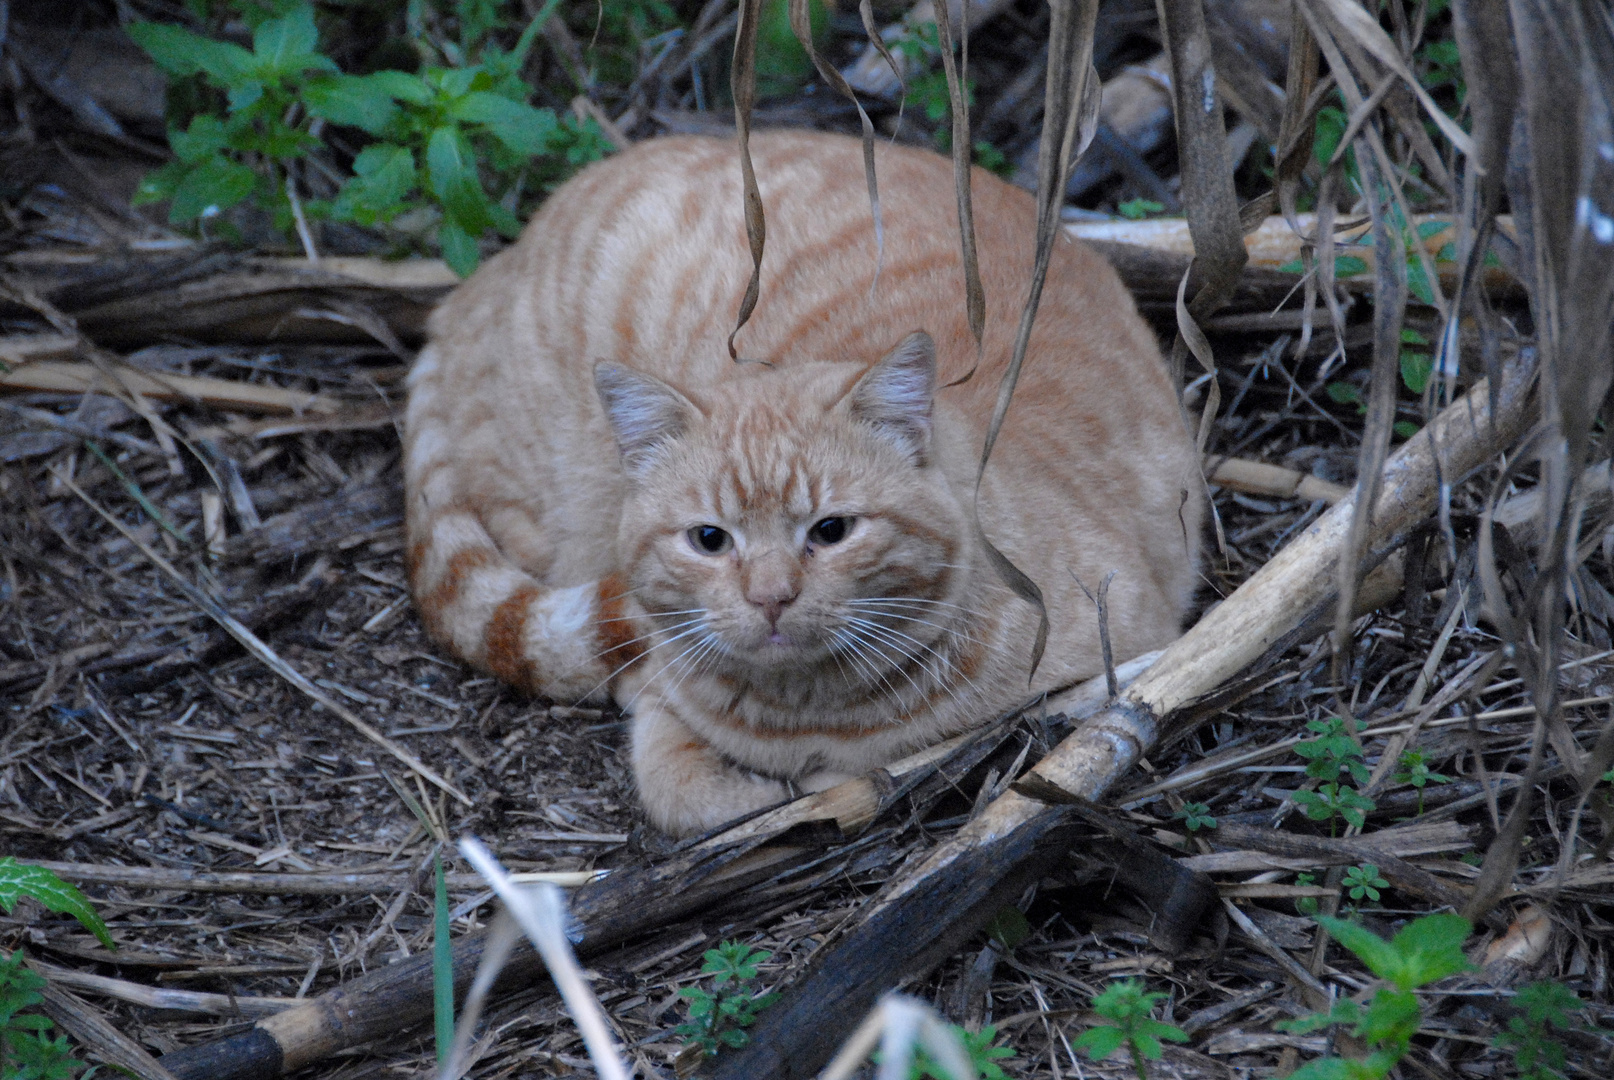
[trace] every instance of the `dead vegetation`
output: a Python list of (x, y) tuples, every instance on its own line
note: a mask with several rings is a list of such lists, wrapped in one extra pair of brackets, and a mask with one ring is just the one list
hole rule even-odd
[[(1076, 725), (1037, 706), (971, 740), (694, 845), (673, 848), (636, 816), (617, 714), (526, 700), (446, 658), (423, 636), (404, 587), (396, 420), (425, 311), (453, 282), (440, 264), (377, 261), (385, 241), (353, 229), (318, 231), (318, 265), (248, 227), (254, 251), (182, 237), (128, 206), (138, 176), (162, 159), (162, 99), (116, 26), (119, 16), (180, 17), (161, 2), (140, 0), (61, 18), (33, 5), (3, 5), (5, 210), (0, 304), (0, 853), (51, 866), (94, 896), (121, 946), (117, 953), (28, 903), (0, 921), (0, 949), (22, 947), (53, 986), (47, 1008), (89, 1056), (161, 1077), (154, 1055), (226, 1045), (269, 1016), (303, 1017), (308, 1077), (431, 1074), (430, 990), (404, 977), (430, 965), (433, 836), (479, 835), (508, 867), (568, 884), (594, 986), (640, 1075), (668, 1077), (694, 1064), (675, 1034), (705, 949), (732, 938), (772, 951), (760, 981), (786, 993), (750, 1048), (705, 1064), (720, 1076), (813, 1075), (886, 975), (972, 1030), (991, 1023), (1018, 1056), (998, 1062), (1011, 1077), (1126, 1076), (1126, 1065), (1076, 1057), (1094, 994), (1119, 975), (1143, 976), (1190, 1039), (1154, 1068), (1181, 1077), (1280, 1076), (1335, 1045), (1275, 1026), (1369, 981), (1298, 909), (1346, 903), (1380, 931), (1442, 908), (1470, 914), (1477, 971), (1437, 985), (1403, 1076), (1513, 1076), (1513, 1057), (1492, 1047), (1520, 984), (1554, 979), (1587, 1000), (1586, 1027), (1614, 1025), (1614, 802), (1601, 775), (1614, 763), (1610, 485), (1598, 412), (1609, 382), (1608, 174), (1610, 30), (1594, 4), (1572, 5), (1582, 37), (1553, 33), (1545, 7), (1389, 3), (1378, 54), (1351, 0), (1273, 4), (1166, 2), (1166, 25), (1206, 47), (1226, 113), (1175, 148), (1172, 108), (1185, 84), (1150, 5), (1121, 0), (1063, 13), (1106, 88), (1096, 125), (1075, 94), (1071, 131), (1094, 140), (1063, 186), (1079, 206), (1109, 211), (1139, 197), (1188, 213), (1183, 224), (1083, 222), (1129, 282), (1180, 367), (1203, 431), (1219, 522), (1201, 608), (1233, 618), (1237, 590), (1330, 514), (1372, 575), (1345, 575), (1358, 616), (1334, 620), (1332, 562), (1303, 582), (1316, 596), (1195, 651), (1203, 676), (1165, 693), (1160, 670), (1119, 700), (1150, 718), (1136, 757), (1089, 791), (1043, 760)], [(715, 104), (737, 20), (718, 0), (677, 11), (686, 32), (649, 39), (579, 106), (620, 139), (735, 126)], [(978, 94), (966, 129), (1036, 184), (1050, 17), (1045, 5), (991, 3), (955, 11)], [(1407, 444), (1394, 421), (1420, 426), (1486, 375), (1515, 396), (1516, 423), (1474, 427), (1472, 457), (1393, 526), (1350, 511), (1358, 469)], [(473, 1047), (473, 1078), (589, 1073), (580, 1038), (533, 960), (517, 960)], [(1294, 747), (1335, 716), (1357, 718), (1372, 806), (1359, 828), (1307, 819), (1293, 795), (1318, 787)], [(946, 121), (880, 98), (885, 60), (860, 48), (848, 11), (825, 53), (865, 98), (876, 131), (928, 142)], [(1454, 88), (1430, 76), (1426, 41), (1462, 46), (1468, 130), (1436, 128), (1397, 61), (1455, 111)], [(754, 121), (859, 130), (857, 113), (821, 86), (758, 102)], [(547, 29), (533, 82), (566, 87), (586, 63), (585, 13)], [(893, 900), (948, 850), (981, 858), (917, 921)], [(1371, 199), (1347, 190), (1343, 149), (1320, 163), (1311, 142), (1331, 82)], [(340, 1040), (301, 1004), (356, 981), (373, 990), (370, 1011)], [(487, 923), (492, 894), (460, 866), (448, 882), (456, 935)], [(1303, 198), (1316, 273), (1301, 279), (1272, 251)], [(1014, 852), (971, 840), (1017, 799), (1039, 831)], [(1606, 1072), (1614, 1046), (1591, 1030), (1567, 1033), (1566, 1076)], [(1341, 896), (1345, 869), (1372, 865), (1384, 882), (1378, 898)], [(238, 1075), (194, 1052), (168, 1061), (180, 1076)], [(1406, 352), (1437, 369), (1421, 396), (1405, 389)], [(1072, 792), (1100, 798), (1104, 809), (1047, 810)], [(1413, 786), (1406, 751), (1444, 779)], [(1529, 402), (1509, 371), (1549, 388)]]

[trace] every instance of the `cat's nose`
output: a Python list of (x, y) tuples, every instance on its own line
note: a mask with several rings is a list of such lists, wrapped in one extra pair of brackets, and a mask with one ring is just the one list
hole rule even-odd
[(762, 610), (770, 625), (776, 625), (784, 610), (800, 593), (800, 570), (795, 561), (776, 552), (756, 558), (745, 567), (744, 594), (747, 600)]

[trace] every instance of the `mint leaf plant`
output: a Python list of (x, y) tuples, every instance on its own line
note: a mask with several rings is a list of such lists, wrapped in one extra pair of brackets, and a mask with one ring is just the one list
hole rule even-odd
[(1424, 916), (1406, 925), (1389, 942), (1357, 923), (1321, 915), (1316, 920), (1329, 935), (1356, 955), (1381, 982), (1366, 1005), (1351, 998), (1336, 1002), (1330, 1011), (1277, 1024), (1280, 1030), (1306, 1034), (1336, 1024), (1349, 1026), (1353, 1034), (1369, 1049), (1361, 1058), (1324, 1058), (1308, 1063), (1291, 1075), (1291, 1080), (1382, 1080), (1408, 1052), (1412, 1037), (1420, 1028), (1423, 1014), (1415, 990), (1453, 974), (1472, 969), (1461, 948), (1473, 926), (1459, 915)]
[[(488, 42), (476, 63), (453, 67), (426, 66), (418, 73), (387, 69), (364, 75), (345, 74), (321, 51), (312, 4), (301, 2), (256, 26), (251, 50), (167, 24), (135, 23), (128, 33), (171, 78), (200, 80), (215, 102), (169, 133), (175, 161), (144, 178), (136, 197), (138, 203), (168, 202), (170, 223), (183, 225), (215, 218), (244, 202), (270, 211), (275, 227), (287, 233), (300, 216), (381, 228), (416, 210), (436, 219), (436, 238), (446, 262), (463, 277), (476, 267), (480, 256), (478, 241), (490, 230), (512, 239), (520, 229), (515, 212), (523, 196), (539, 193), (606, 152), (599, 128), (527, 103), (535, 91), (518, 74), (547, 14), (534, 18), (509, 54)], [(352, 129), (368, 140), (330, 197), (299, 199), (299, 169), (316, 159), (323, 168), (303, 173), (341, 173), (337, 154), (322, 138), (331, 127)]]

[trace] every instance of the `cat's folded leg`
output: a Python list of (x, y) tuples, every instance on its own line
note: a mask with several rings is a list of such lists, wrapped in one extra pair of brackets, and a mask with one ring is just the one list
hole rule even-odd
[(791, 795), (786, 783), (736, 767), (706, 743), (661, 700), (645, 694), (635, 705), (631, 739), (631, 762), (643, 805), (652, 823), (676, 837), (701, 833), (733, 819), (784, 801)]

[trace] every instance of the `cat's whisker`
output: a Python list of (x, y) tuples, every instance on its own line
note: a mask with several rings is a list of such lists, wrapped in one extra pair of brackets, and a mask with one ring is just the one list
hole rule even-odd
[(977, 635), (967, 628), (962, 628), (883, 609), (855, 609), (877, 614), (884, 618), (896, 619), (930, 627), (943, 631), (955, 640), (972, 645), (977, 645), (1013, 662), (1018, 662), (1022, 659), (1021, 655)]
[(645, 682), (622, 707), (624, 712), (631, 712), (632, 707), (643, 694), (654, 684), (656, 680), (669, 672), (682, 667), (692, 654), (708, 648), (716, 638), (707, 631), (707, 636), (694, 643), (690, 644), (650, 676)]
[[(657, 650), (700, 631), (704, 620), (696, 619), (678, 624), (678, 627), (689, 626), (693, 627), (666, 640), (653, 645), (620, 665), (592, 688), (584, 696), (590, 696), (607, 685), (630, 666), (644, 659)], [(639, 641), (655, 635), (649, 634), (631, 640), (628, 644)], [(620, 646), (597, 653), (595, 657), (602, 656)]]
[(643, 615), (633, 615), (594, 620), (595, 625), (600, 625), (618, 622), (651, 621), (659, 618), (690, 614), (703, 614), (705, 609), (697, 608), (662, 612), (650, 612)]
[[(894, 670), (904, 677), (913, 688), (921, 703), (927, 696), (926, 692), (907, 670), (907, 665), (892, 663), (884, 651), (889, 649), (904, 659), (917, 664), (923, 669), (924, 665), (922, 659), (904, 649), (900, 644), (879, 638), (860, 627), (852, 626), (849, 630), (867, 644), (873, 646), (876, 653), (886, 664), (887, 670)], [(895, 697), (900, 697), (890, 683), (882, 678)]]
[[(887, 627), (872, 621), (853, 617), (848, 620), (852, 623), (864, 627), (885, 637), (900, 639), (910, 642), (929, 653), (952, 674), (965, 681), (969, 681), (949, 658), (932, 646), (892, 627)], [(945, 681), (939, 667), (929, 673), (939, 682)]]
[(865, 685), (879, 683), (884, 685), (888, 693), (896, 697), (895, 688), (885, 679), (878, 665), (874, 664), (863, 652), (862, 641), (846, 628), (841, 628), (834, 631), (835, 640), (845, 647), (846, 656), (865, 679)]

